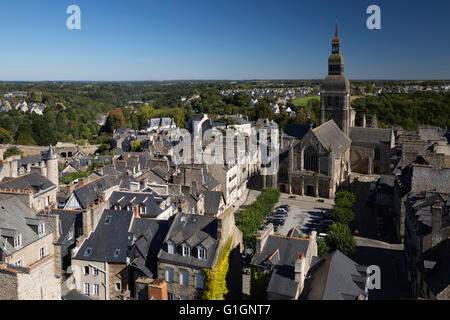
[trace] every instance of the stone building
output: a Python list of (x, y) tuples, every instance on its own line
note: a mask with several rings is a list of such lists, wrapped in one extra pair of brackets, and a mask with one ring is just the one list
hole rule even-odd
[(61, 299), (61, 280), (56, 276), (58, 267), (55, 263), (54, 248), (53, 243), (55, 230), (43, 219), (37, 215), (19, 200), (15, 198), (0, 201), (0, 284), (0, 299), (39, 300), (48, 300)]
[(313, 230), (308, 238), (301, 238), (299, 232), (294, 228), (288, 232), (286, 236), (273, 235), (274, 228), (270, 223), (265, 229), (261, 231), (257, 241), (257, 246), (255, 255), (252, 260), (251, 265), (264, 271), (269, 277), (268, 285), (266, 289), (266, 298), (269, 300), (297, 300), (302, 292), (304, 288), (306, 277), (312, 262), (317, 256), (317, 251), (316, 232)]
[[(166, 237), (163, 246), (157, 256), (157, 277), (167, 282), (167, 292), (169, 300), (194, 300), (201, 299), (206, 280), (204, 269), (214, 270), (218, 260), (220, 250), (230, 237), (232, 241), (232, 249), (230, 255), (235, 262), (233, 266), (239, 266), (242, 249), (242, 232), (234, 225), (234, 214), (225, 214), (218, 218), (208, 216), (177, 214), (174, 219)], [(235, 270), (237, 275), (241, 278), (240, 270)], [(243, 279), (234, 279), (241, 283)]]
[(350, 83), (344, 75), (344, 59), (341, 53), (341, 41), (338, 35), (338, 29), (336, 24), (335, 36), (332, 41), (332, 52), (328, 60), (328, 75), (323, 81), (321, 94), (320, 115), (320, 125), (314, 128), (309, 122), (305, 125), (286, 125), (281, 138), (280, 163), (277, 182), (278, 188), (283, 192), (319, 197), (332, 198), (340, 185), (348, 181), (350, 172), (354, 171), (362, 173), (388, 173), (390, 169), (389, 150), (395, 146), (393, 131), (389, 129), (379, 129), (360, 127), (355, 127), (355, 113), (350, 104)]

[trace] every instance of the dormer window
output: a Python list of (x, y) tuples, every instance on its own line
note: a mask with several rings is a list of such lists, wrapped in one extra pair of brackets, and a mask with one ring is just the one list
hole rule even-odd
[(133, 209), (132, 205), (128, 205), (127, 207), (127, 211), (132, 211)]
[(18, 248), (22, 246), (22, 235), (20, 234), (14, 237), (14, 248)]
[(141, 211), (139, 211), (141, 215), (145, 214), (147, 213), (145, 204), (141, 204), (143, 205), (140, 205), (140, 209), (139, 210)]
[(206, 260), (206, 249), (204, 247), (200, 246), (197, 248), (198, 254), (198, 259), (205, 260)]
[(41, 236), (45, 234), (45, 224), (43, 223), (41, 224), (39, 224), (38, 227), (38, 235)]
[(167, 243), (167, 250), (169, 254), (174, 254), (175, 248), (175, 246), (173, 242), (169, 241)]
[(121, 210), (121, 206), (118, 204), (117, 203), (114, 207), (114, 210)]
[(189, 257), (190, 255), (190, 247), (188, 245), (184, 244), (182, 246), (182, 255), (186, 257)]

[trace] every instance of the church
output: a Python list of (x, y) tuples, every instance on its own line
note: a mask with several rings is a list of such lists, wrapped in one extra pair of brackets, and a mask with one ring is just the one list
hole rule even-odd
[(333, 198), (340, 185), (349, 182), (350, 172), (356, 172), (366, 174), (382, 174), (390, 172), (389, 151), (395, 147), (395, 137), (392, 129), (367, 128), (363, 122), (363, 127), (356, 127), (355, 122), (356, 113), (351, 106), (350, 82), (344, 75), (344, 59), (341, 53), (341, 41), (338, 34), (338, 25), (336, 24), (335, 36), (332, 41), (331, 54), (328, 60), (328, 76), (323, 80), (321, 93), (320, 118), (320, 125), (314, 128), (309, 122), (305, 125), (287, 124), (284, 128), (281, 138), (280, 158), (277, 185), (281, 192), (325, 198)]

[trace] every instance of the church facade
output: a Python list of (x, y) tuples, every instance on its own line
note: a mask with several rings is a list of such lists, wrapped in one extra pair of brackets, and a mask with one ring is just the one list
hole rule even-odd
[(286, 125), (281, 136), (280, 166), (278, 171), (277, 184), (281, 192), (327, 198), (332, 198), (340, 185), (349, 181), (349, 176), (352, 171), (367, 174), (389, 172), (389, 150), (395, 146), (393, 131), (388, 129), (368, 128), (355, 126), (356, 113), (351, 106), (350, 84), (348, 79), (344, 76), (344, 59), (341, 53), (341, 41), (338, 35), (338, 25), (332, 42), (332, 51), (328, 61), (328, 74), (322, 83), (320, 113), (320, 125), (314, 128), (308, 123), (304, 125)]

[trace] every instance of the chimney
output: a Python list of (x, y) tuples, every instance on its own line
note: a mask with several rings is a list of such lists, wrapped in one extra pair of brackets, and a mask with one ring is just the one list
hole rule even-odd
[(168, 299), (167, 294), (167, 283), (162, 279), (155, 279), (149, 284), (148, 285), (148, 299), (151, 300), (166, 300)]
[(270, 235), (274, 233), (274, 227), (272, 223), (269, 223), (264, 229), (259, 231), (259, 234), (256, 243), (256, 253), (261, 253), (264, 247), (265, 243)]
[(305, 266), (305, 260), (303, 253), (299, 253), (296, 261), (295, 262), (295, 280), (300, 283), (302, 283), (303, 279), (303, 275)]

